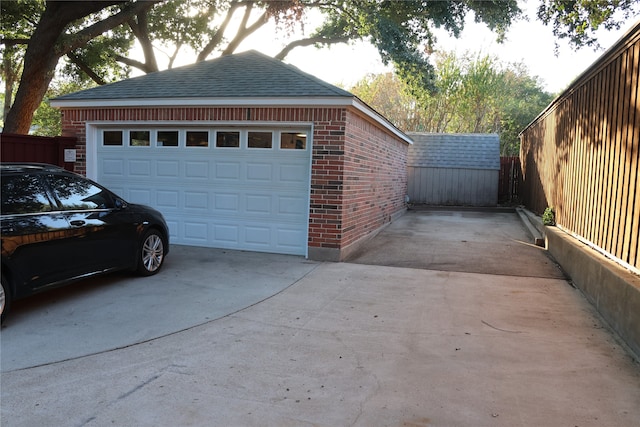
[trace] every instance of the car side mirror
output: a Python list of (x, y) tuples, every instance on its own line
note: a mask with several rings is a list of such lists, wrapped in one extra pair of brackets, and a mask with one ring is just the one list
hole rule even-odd
[(115, 208), (119, 210), (127, 208), (127, 203), (123, 200), (119, 198), (116, 198), (114, 204)]

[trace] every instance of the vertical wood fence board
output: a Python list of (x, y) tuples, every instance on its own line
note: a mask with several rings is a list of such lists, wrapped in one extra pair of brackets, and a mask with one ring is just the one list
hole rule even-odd
[(630, 188), (630, 194), (634, 196), (631, 202), (630, 214), (632, 217), (631, 226), (625, 234), (631, 235), (629, 245), (629, 259), (633, 260), (632, 265), (640, 265), (640, 170), (640, 135), (640, 43), (633, 48), (634, 57), (632, 73), (634, 84), (632, 84), (632, 91), (635, 90), (635, 96), (632, 96), (631, 109), (634, 119), (631, 121), (632, 125), (633, 135), (630, 140), (634, 142), (632, 159), (630, 183), (634, 186)]
[(582, 225), (584, 232), (584, 236), (589, 240), (593, 240), (592, 228), (593, 220), (589, 214), (589, 210), (594, 206), (595, 186), (595, 169), (593, 164), (594, 158), (595, 136), (596, 128), (589, 125), (592, 123), (592, 111), (597, 107), (594, 103), (594, 96), (596, 81), (593, 79), (588, 83), (585, 95), (587, 102), (583, 110), (583, 117), (581, 125), (585, 134), (584, 145), (585, 154), (584, 169), (587, 178), (583, 180), (584, 185), (583, 192), (586, 196), (586, 203), (581, 203), (581, 209)]
[[(596, 160), (594, 166), (594, 171), (596, 178), (595, 200), (592, 206), (594, 206), (594, 218), (600, 218), (602, 213), (603, 193), (604, 184), (602, 171), (604, 147), (603, 146), (604, 135), (603, 124), (603, 112), (601, 108), (595, 108), (594, 120), (597, 131), (595, 136), (596, 152), (595, 150)], [(597, 88), (594, 94), (594, 99), (603, 99), (605, 82), (603, 73), (599, 73), (596, 77), (597, 81)], [(599, 246), (602, 246), (602, 234), (597, 222), (592, 223), (594, 236), (592, 242)]]
[[(621, 157), (622, 167), (619, 175), (621, 191), (620, 193), (621, 201), (621, 210), (622, 214), (618, 225), (620, 238), (617, 243), (616, 252), (620, 253), (622, 258), (628, 258), (628, 250), (625, 252), (625, 239), (624, 232), (627, 228), (627, 222), (632, 220), (630, 209), (629, 177), (631, 172), (630, 169), (633, 141), (631, 138), (632, 134), (630, 117), (632, 117), (633, 113), (630, 108), (623, 108), (623, 113), (621, 119)], [(625, 91), (624, 92), (623, 105), (631, 105), (632, 79), (630, 72), (633, 67), (633, 54), (632, 50), (625, 51), (625, 59), (623, 63), (624, 69), (624, 74), (623, 78)]]
[(635, 90), (635, 96), (632, 96), (631, 107), (631, 112), (634, 117), (632, 124), (633, 135), (631, 138), (633, 145), (633, 152), (631, 170), (632, 171), (630, 179), (632, 186), (630, 190), (632, 210), (631, 209), (632, 220), (630, 228), (625, 231), (625, 235), (629, 235), (629, 263), (636, 266), (640, 265), (640, 167), (640, 42), (633, 47), (634, 57), (632, 72), (633, 83), (632, 88), (632, 94)]
[(610, 252), (614, 253), (618, 253), (618, 240), (620, 223), (626, 213), (626, 207), (623, 198), (623, 182), (624, 170), (626, 166), (626, 157), (625, 142), (623, 139), (624, 117), (627, 113), (625, 110), (625, 96), (626, 80), (625, 76), (626, 68), (627, 53), (623, 52), (619, 58), (617, 63), (618, 91), (617, 98), (618, 100), (616, 112), (616, 129), (615, 148), (617, 157), (616, 166), (613, 179), (614, 191), (614, 208), (611, 214), (612, 226), (612, 239)]
[(615, 79), (615, 73), (611, 71), (613, 64), (606, 68), (609, 75), (609, 88), (608, 93), (611, 95), (608, 97), (607, 114), (605, 118), (605, 125), (607, 130), (606, 137), (608, 144), (608, 149), (606, 152), (607, 158), (607, 162), (605, 166), (605, 183), (606, 187), (605, 200), (606, 205), (602, 221), (602, 226), (605, 231), (605, 238), (603, 244), (603, 249), (610, 252), (610, 243), (611, 239), (610, 224), (610, 216), (612, 209), (612, 180), (615, 157), (615, 129), (613, 125), (613, 120), (615, 113), (616, 102), (614, 96), (617, 91), (617, 79)]

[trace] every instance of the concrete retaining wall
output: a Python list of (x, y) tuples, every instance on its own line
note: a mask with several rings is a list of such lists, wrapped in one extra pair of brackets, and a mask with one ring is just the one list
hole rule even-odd
[(640, 361), (640, 276), (634, 274), (556, 227), (544, 227), (545, 238), (547, 250), (562, 267), (574, 283), (594, 306), (614, 331), (618, 333), (621, 338), (634, 354), (636, 359)]

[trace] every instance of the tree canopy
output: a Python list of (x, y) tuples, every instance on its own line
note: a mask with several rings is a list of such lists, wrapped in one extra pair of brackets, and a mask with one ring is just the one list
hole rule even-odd
[[(269, 22), (275, 23), (280, 31), (291, 34), (302, 24), (304, 15), (311, 10), (320, 10), (325, 18), (323, 24), (308, 35), (302, 35), (285, 45), (276, 56), (282, 60), (294, 48), (367, 40), (377, 48), (383, 61), (394, 65), (397, 75), (412, 87), (427, 91), (434, 90), (434, 70), (429, 58), (436, 45), (433, 29), (443, 28), (456, 37), (462, 32), (466, 16), (472, 15), (476, 21), (484, 23), (501, 37), (522, 14), (517, 0), (478, 1), (474, 0), (437, 1), (415, 0), (270, 0), (258, 1), (236, 0), (124, 0), (92, 1), (17, 0), (0, 3), (3, 18), (1, 22), (2, 73), (5, 84), (5, 111), (11, 105), (5, 119), (5, 132), (27, 133), (34, 113), (61, 63), (65, 74), (78, 83), (89, 80), (101, 84), (125, 78), (133, 67), (147, 73), (159, 70), (158, 54), (166, 55), (170, 68), (180, 51), (187, 48), (195, 52), (195, 61), (233, 53), (245, 39)], [(538, 17), (553, 28), (558, 37), (566, 37), (577, 46), (592, 44), (593, 30), (600, 26), (616, 26), (635, 8), (633, 0), (541, 0)], [(139, 58), (129, 56), (134, 42), (141, 46), (142, 54)], [(235, 17), (240, 25), (229, 25)], [(622, 17), (616, 15), (617, 10), (624, 12)], [(15, 85), (20, 82), (14, 97)]]
[(530, 76), (524, 64), (502, 64), (496, 57), (467, 54), (459, 56), (453, 53), (436, 52), (434, 91), (417, 90), (391, 73), (368, 76), (349, 90), (390, 120), (405, 132), (464, 133), (496, 133), (500, 135), (501, 155), (518, 155), (519, 149), (518, 133), (528, 124), (552, 101), (553, 95), (544, 91), (538, 77)]

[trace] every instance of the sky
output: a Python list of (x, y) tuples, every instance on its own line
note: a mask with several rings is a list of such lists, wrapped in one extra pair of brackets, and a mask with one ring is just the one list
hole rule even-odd
[[(556, 40), (550, 28), (545, 26), (535, 18), (535, 11), (530, 6), (528, 21), (517, 21), (507, 33), (506, 40), (503, 44), (496, 43), (496, 36), (482, 24), (475, 24), (470, 15), (460, 38), (456, 39), (443, 31), (438, 31), (435, 48), (439, 50), (488, 54), (497, 56), (502, 63), (523, 62), (529, 70), (530, 75), (540, 77), (545, 90), (552, 93), (559, 93), (584, 71), (632, 27), (635, 21), (629, 20), (617, 31), (598, 30), (597, 36), (602, 48), (596, 51), (591, 47), (586, 47), (579, 50), (569, 46), (567, 42), (559, 41), (558, 56), (554, 52)], [(329, 83), (340, 85), (348, 89), (368, 74), (384, 73), (393, 69), (384, 66), (375, 48), (364, 42), (358, 42), (349, 45), (341, 44), (321, 49), (313, 47), (296, 48), (286, 57), (284, 61)], [(271, 56), (276, 55), (286, 43), (286, 37), (275, 32), (272, 27), (262, 29), (244, 42), (237, 51), (255, 49)], [(319, 22), (317, 16), (308, 16), (305, 28), (308, 34)]]

